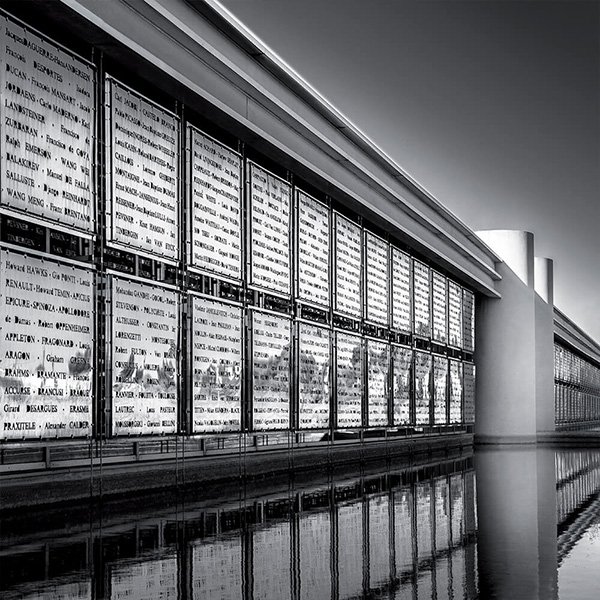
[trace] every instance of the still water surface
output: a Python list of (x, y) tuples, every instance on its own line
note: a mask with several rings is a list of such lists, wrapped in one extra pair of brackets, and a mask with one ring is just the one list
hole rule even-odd
[(2, 520), (0, 532), (0, 598), (148, 600), (156, 598), (184, 600), (213, 599), (275, 600), (418, 599), (597, 599), (600, 591), (600, 452), (585, 450), (486, 450), (432, 464), (396, 470), (392, 467), (341, 477), (328, 476), (321, 480), (273, 481), (205, 493), (202, 500), (175, 501), (167, 506), (143, 503), (85, 507)]

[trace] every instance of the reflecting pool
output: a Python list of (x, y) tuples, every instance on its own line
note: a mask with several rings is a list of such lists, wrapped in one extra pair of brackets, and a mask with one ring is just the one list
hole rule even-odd
[(597, 598), (600, 587), (600, 452), (586, 449), (501, 449), (489, 448), (399, 469), (361, 467), (356, 474), (305, 476), (243, 483), (226, 490), (203, 490), (194, 497), (111, 502), (50, 509), (38, 514), (5, 515), (0, 523), (0, 598), (16, 598), (141, 600), (146, 599), (287, 599), (298, 600), (378, 598), (397, 599), (578, 599)]

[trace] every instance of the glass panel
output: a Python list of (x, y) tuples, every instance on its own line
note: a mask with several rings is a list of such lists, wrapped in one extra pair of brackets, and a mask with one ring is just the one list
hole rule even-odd
[(260, 311), (252, 310), (252, 374), (253, 426), (255, 430), (277, 430), (289, 428), (290, 368), (290, 344), (291, 336), (289, 319)]
[(337, 378), (336, 384), (337, 396), (337, 427), (358, 427), (362, 425), (362, 378), (363, 348), (362, 341), (360, 337), (337, 332), (336, 336)]

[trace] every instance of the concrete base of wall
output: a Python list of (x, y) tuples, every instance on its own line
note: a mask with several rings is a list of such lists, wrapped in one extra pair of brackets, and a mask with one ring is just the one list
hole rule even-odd
[(535, 444), (538, 442), (538, 436), (534, 435), (490, 435), (476, 434), (474, 437), (474, 443), (476, 446), (485, 445), (512, 445)]
[[(561, 431), (545, 433), (538, 436), (538, 442), (542, 445), (573, 447), (585, 447), (596, 448), (600, 447), (600, 429), (598, 430), (568, 431)], [(600, 427), (600, 423), (596, 426)]]
[(583, 430), (577, 431), (571, 430), (539, 433), (535, 436), (490, 436), (474, 435), (474, 446), (519, 446), (523, 445), (562, 446), (585, 447), (600, 447), (600, 423), (598, 423), (595, 430)]
[(324, 472), (335, 473), (336, 478), (340, 472), (376, 462), (396, 468), (433, 456), (444, 457), (449, 453), (473, 448), (473, 434), (457, 433), (438, 436), (352, 442), (316, 447), (304, 447), (293, 451), (279, 449), (205, 457), (183, 458), (153, 462), (121, 464), (112, 464), (92, 471), (89, 467), (55, 469), (37, 472), (8, 474), (3, 476), (0, 515), (17, 508), (22, 509), (89, 501), (96, 499), (103, 501), (144, 497), (144, 502), (156, 500), (157, 496), (171, 496), (175, 502), (179, 494), (215, 486), (221, 490), (229, 484), (239, 486), (242, 481), (271, 478), (283, 473)]

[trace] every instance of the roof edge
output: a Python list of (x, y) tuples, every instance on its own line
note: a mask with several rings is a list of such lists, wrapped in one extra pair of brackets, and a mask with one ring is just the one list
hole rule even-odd
[[(476, 247), (496, 262), (501, 262), (496, 254), (477, 236), (473, 230), (443, 204), (419, 182), (409, 174), (365, 133), (338, 109), (281, 57), (246, 26), (239, 19), (217, 0), (186, 0), (194, 9), (199, 11), (205, 16), (210, 16), (226, 26), (229, 37), (247, 52), (258, 62), (289, 87), (308, 104), (336, 127), (341, 133), (395, 177), (426, 203), (438, 214), (464, 234)], [(201, 5), (207, 7), (211, 14), (207, 15)]]

